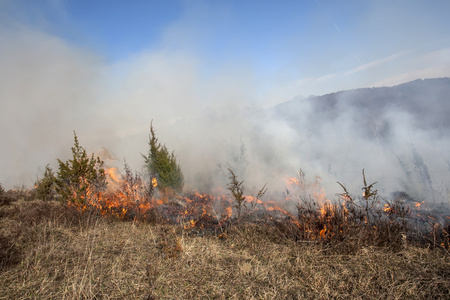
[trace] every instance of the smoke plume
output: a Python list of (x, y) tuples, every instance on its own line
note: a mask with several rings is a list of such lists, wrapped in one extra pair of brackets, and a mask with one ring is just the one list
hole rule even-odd
[[(204, 70), (209, 61), (203, 61), (193, 45), (197, 39), (180, 38), (193, 35), (195, 15), (188, 14), (185, 21), (193, 26), (175, 25), (168, 29), (160, 45), (112, 63), (90, 49), (77, 46), (46, 30), (8, 21), (0, 23), (0, 118), (2, 122), (0, 164), (0, 182), (7, 188), (20, 185), (30, 186), (49, 164), (56, 170), (56, 158), (64, 160), (70, 158), (74, 131), (88, 152), (102, 153), (106, 149), (110, 155), (107, 164), (122, 168), (125, 159), (133, 170), (140, 171), (144, 163), (141, 154), (148, 151), (149, 126), (152, 119), (158, 138), (176, 155), (184, 173), (187, 187), (207, 192), (219, 186), (225, 189), (230, 166), (245, 182), (249, 193), (256, 192), (266, 183), (273, 196), (282, 195), (288, 176), (294, 176), (301, 169), (312, 182), (318, 175), (329, 197), (340, 191), (337, 180), (357, 193), (361, 192), (363, 167), (370, 182), (379, 181), (378, 187), (386, 193), (404, 189), (406, 185), (417, 186), (422, 183), (405, 183), (405, 173), (399, 158), (423, 179), (423, 164), (427, 164), (429, 180), (436, 192), (437, 201), (448, 201), (448, 148), (450, 144), (448, 116), (448, 81), (440, 81), (431, 89), (425, 85), (412, 104), (402, 93), (415, 86), (400, 86), (387, 90), (370, 89), (313, 97), (297, 97), (299, 87), (309, 85), (307, 81), (272, 88), (261, 96), (260, 78), (256, 70), (242, 58), (223, 64), (213, 73)], [(309, 79), (313, 86), (328, 82), (324, 78)], [(439, 69), (439, 75), (448, 74), (448, 67)], [(365, 65), (353, 73), (374, 66)], [(290, 76), (278, 76), (274, 82)], [(369, 82), (381, 82), (377, 76)], [(422, 156), (422, 162), (417, 160), (417, 152)], [(436, 74), (430, 71), (426, 74), (432, 77)]]

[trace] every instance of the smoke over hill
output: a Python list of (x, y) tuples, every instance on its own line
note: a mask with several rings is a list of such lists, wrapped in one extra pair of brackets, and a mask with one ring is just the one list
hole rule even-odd
[[(402, 190), (415, 197), (437, 202), (448, 201), (448, 185), (450, 174), (449, 140), (450, 78), (440, 78), (415, 81), (392, 87), (369, 88), (343, 91), (331, 94), (295, 99), (268, 109), (251, 104), (243, 108), (238, 101), (246, 98), (246, 93), (235, 93), (232, 101), (217, 101), (212, 105), (198, 103), (189, 96), (182, 103), (184, 86), (179, 90), (159, 95), (157, 85), (148, 91), (128, 86), (133, 92), (124, 96), (126, 102), (99, 100), (92, 102), (82, 100), (64, 102), (65, 89), (56, 89), (54, 94), (45, 92), (53, 89), (44, 89), (35, 104), (35, 114), (25, 110), (22, 121), (26, 126), (17, 126), (3, 132), (3, 139), (0, 180), (6, 187), (21, 184), (30, 185), (37, 175), (41, 175), (47, 162), (56, 167), (56, 158), (69, 158), (73, 130), (77, 131), (80, 142), (90, 152), (103, 153), (108, 165), (122, 168), (124, 157), (132, 168), (139, 171), (143, 163), (140, 153), (146, 153), (150, 120), (154, 120), (157, 135), (176, 155), (184, 172), (187, 186), (204, 191), (219, 187), (225, 188), (228, 177), (227, 168), (231, 167), (245, 183), (250, 194), (266, 183), (273, 196), (281, 195), (285, 188), (287, 176), (294, 176), (301, 168), (309, 181), (320, 183), (330, 199), (341, 190), (336, 181), (343, 183), (351, 191), (359, 194), (362, 182), (361, 170), (365, 168), (368, 181), (378, 181), (377, 187), (383, 195)], [(92, 88), (82, 93), (87, 99), (106, 94)], [(2, 111), (2, 118), (13, 125), (16, 121)], [(77, 85), (90, 86), (82, 74), (71, 72), (84, 80)], [(10, 102), (10, 111), (21, 111), (17, 104)], [(15, 147), (5, 148), (12, 140)], [(53, 100), (62, 94), (60, 103)], [(160, 85), (165, 83), (164, 78), (159, 78)], [(32, 127), (40, 131), (30, 131)], [(115, 98), (121, 98), (120, 92)]]
[(329, 198), (342, 191), (336, 181), (343, 183), (354, 193), (361, 194), (362, 168), (366, 170), (367, 179), (371, 182), (378, 181), (377, 186), (385, 196), (395, 191), (404, 191), (413, 197), (435, 202), (448, 201), (448, 184), (450, 176), (448, 147), (450, 143), (448, 134), (450, 125), (448, 117), (450, 110), (450, 78), (440, 78), (415, 81), (392, 87), (369, 88), (343, 91), (331, 94), (292, 100), (268, 109), (263, 109), (255, 105), (250, 105), (243, 109), (233, 104), (206, 108), (198, 111), (191, 119), (181, 117), (160, 129), (161, 137), (175, 152), (180, 159), (189, 186), (205, 191), (218, 186), (225, 187), (228, 179), (226, 168), (231, 167), (246, 183), (249, 192), (255, 191), (266, 182), (274, 196), (280, 195), (285, 189), (287, 176), (295, 176), (301, 168), (310, 182), (320, 182)]
[[(284, 122), (297, 133), (293, 148), (298, 150), (298, 157), (303, 157), (303, 165), (316, 171), (326, 178), (333, 178), (354, 185), (361, 169), (365, 168), (370, 177), (379, 182), (381, 187), (391, 191), (398, 189), (416, 187), (415, 193), (430, 193), (430, 187), (444, 198), (448, 197), (446, 184), (449, 178), (448, 154), (450, 121), (448, 117), (450, 110), (450, 78), (440, 78), (437, 79), (418, 80), (392, 87), (368, 88), (345, 91), (289, 101), (274, 108), (274, 118)], [(406, 179), (407, 169), (412, 173), (412, 178)], [(422, 190), (426, 185), (428, 190)]]
[[(202, 153), (201, 157), (212, 157), (201, 150), (211, 149), (211, 145), (222, 145), (215, 148), (215, 162), (224, 162), (238, 170), (253, 189), (266, 182), (271, 190), (282, 191), (286, 176), (294, 176), (301, 169), (311, 181), (320, 181), (330, 199), (340, 190), (337, 180), (359, 195), (362, 182), (361, 170), (365, 169), (369, 181), (376, 181), (384, 196), (396, 191), (405, 191), (412, 197), (438, 202), (447, 202), (450, 175), (448, 147), (450, 143), (448, 134), (450, 127), (449, 115), (450, 111), (450, 78), (433, 79), (419, 80), (392, 87), (368, 88), (344, 91), (325, 95), (292, 100), (267, 110), (251, 107), (241, 111), (234, 110), (211, 113), (198, 120), (197, 127), (192, 127), (192, 123), (177, 122), (172, 128), (196, 128), (192, 131), (205, 132), (204, 127), (212, 129), (204, 143), (198, 141), (185, 148), (197, 149), (193, 153)], [(199, 160), (193, 158), (191, 153), (178, 152), (184, 162), (190, 161), (194, 164), (187, 169), (194, 170)], [(206, 179), (197, 176), (198, 182), (212, 181), (211, 172), (207, 172)], [(210, 161), (199, 169), (215, 169), (214, 161)], [(175, 136), (189, 136), (180, 132)]]

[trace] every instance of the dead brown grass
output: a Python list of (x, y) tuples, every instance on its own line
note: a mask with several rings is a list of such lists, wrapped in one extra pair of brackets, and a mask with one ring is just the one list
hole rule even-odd
[(0, 253), (5, 253), (0, 272), (0, 299), (252, 299), (339, 299), (343, 298), (362, 299), (442, 299), (450, 298), (450, 257), (448, 253), (440, 249), (419, 248), (408, 245), (401, 250), (394, 252), (384, 247), (370, 247), (362, 248), (350, 255), (333, 254), (314, 242), (298, 242), (286, 237), (284, 232), (275, 226), (250, 224), (242, 224), (229, 230), (227, 238), (190, 236), (181, 226), (137, 223), (113, 221), (93, 215), (79, 213), (52, 202), (30, 201), (19, 201), (0, 207), (0, 237), (9, 247), (0, 247)]

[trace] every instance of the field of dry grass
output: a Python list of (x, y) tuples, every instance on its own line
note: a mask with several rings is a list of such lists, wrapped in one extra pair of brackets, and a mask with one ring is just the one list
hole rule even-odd
[(285, 231), (269, 224), (242, 223), (229, 228), (226, 236), (201, 236), (190, 233), (181, 226), (173, 225), (123, 222), (76, 211), (55, 202), (29, 201), (19, 200), (0, 206), (0, 299), (339, 299), (343, 298), (360, 299), (450, 299), (450, 254), (445, 250), (404, 244), (395, 251), (385, 247), (362, 247), (350, 253), (339, 253), (313, 241), (296, 241), (287, 237)]

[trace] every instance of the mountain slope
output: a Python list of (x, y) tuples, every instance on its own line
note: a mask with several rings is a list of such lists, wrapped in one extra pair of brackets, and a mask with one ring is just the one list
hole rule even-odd
[(300, 125), (298, 117), (303, 115), (306, 103), (309, 110), (308, 118), (310, 125), (309, 129), (314, 131), (318, 127), (316, 123), (325, 122), (331, 122), (336, 120), (344, 114), (354, 120), (355, 125), (362, 126), (367, 135), (374, 135), (375, 128), (380, 136), (387, 138), (391, 132), (393, 124), (392, 119), (397, 115), (407, 115), (412, 119), (411, 130), (439, 130), (441, 135), (450, 128), (450, 78), (437, 78), (433, 79), (417, 80), (391, 87), (364, 88), (337, 92), (320, 96), (312, 96), (305, 99), (295, 99), (276, 106), (274, 110), (276, 117), (287, 119), (292, 126), (296, 127)]

